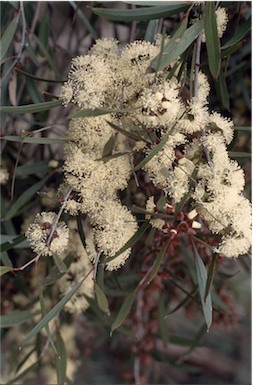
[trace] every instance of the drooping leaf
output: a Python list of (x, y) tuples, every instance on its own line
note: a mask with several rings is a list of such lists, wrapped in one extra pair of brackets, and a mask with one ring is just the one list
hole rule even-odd
[(115, 139), (116, 141), (115, 135), (112, 135), (109, 139), (105, 145), (103, 150), (102, 157), (106, 157), (111, 155), (113, 151), (115, 144)]
[(45, 325), (49, 322), (62, 310), (65, 305), (71, 298), (83, 283), (86, 277), (85, 277), (73, 287), (61, 300), (61, 301), (56, 304), (47, 314), (44, 318), (42, 318), (39, 322), (24, 339), (23, 342), (24, 343), (28, 341), (34, 336), (39, 333), (41, 329), (45, 327)]
[(135, 299), (136, 293), (136, 289), (130, 293), (125, 300), (122, 305), (111, 327), (111, 336), (113, 332), (114, 331), (121, 326), (128, 314), (132, 306)]
[(68, 269), (64, 262), (57, 254), (53, 254), (53, 257), (55, 264), (57, 267), (60, 273), (62, 274), (66, 273)]
[(35, 104), (24, 105), (18, 106), (1, 106), (0, 108), (0, 112), (13, 113), (35, 113), (49, 110), (49, 109), (57, 107), (61, 105), (62, 105), (62, 103), (59, 99), (55, 101), (46, 102)]
[(133, 246), (142, 236), (145, 232), (149, 226), (149, 222), (145, 222), (129, 240), (114, 256), (106, 258), (105, 263), (108, 263), (117, 257), (129, 248)]
[(58, 354), (57, 356), (56, 354), (56, 365), (57, 383), (58, 385), (62, 385), (66, 383), (66, 379), (67, 359), (67, 354), (65, 344), (63, 339), (59, 331), (58, 332), (57, 330), (55, 343)]
[(18, 25), (19, 19), (20, 14), (18, 13), (16, 17), (15, 16), (3, 34), (1, 39), (0, 42), (0, 59), (1, 61), (4, 57), (9, 48), (9, 47), (13, 40), (14, 35), (16, 31)]
[(147, 143), (148, 141), (144, 138), (141, 137), (133, 132), (130, 132), (121, 127), (118, 126), (111, 122), (106, 120), (107, 123), (114, 129), (118, 132), (119, 132), (128, 137), (134, 140), (139, 141), (143, 141)]
[(216, 92), (220, 101), (222, 106), (229, 111), (230, 109), (230, 101), (229, 94), (223, 70), (221, 68), (217, 81), (215, 82)]
[(108, 301), (104, 293), (98, 284), (95, 281), (95, 291), (97, 302), (99, 307), (103, 312), (104, 313), (109, 316), (110, 314), (109, 306)]
[[(50, 343), (55, 353), (58, 354), (57, 349), (54, 342), (49, 326), (48, 322), (45, 326), (46, 333)], [(41, 309), (41, 313), (43, 318), (46, 314), (46, 311), (44, 298), (42, 289), (40, 287), (40, 293), (39, 298)]]
[(251, 153), (245, 152), (229, 151), (228, 152), (229, 157), (234, 158), (251, 158)]
[(1, 138), (8, 141), (17, 142), (27, 143), (40, 144), (54, 144), (58, 143), (62, 144), (66, 142), (69, 139), (61, 138), (53, 138), (39, 137), (35, 137), (27, 136), (24, 138), (23, 138), (20, 136), (4, 136)]
[[(62, 273), (58, 270), (57, 266), (54, 266), (50, 271), (50, 273), (43, 279), (42, 284), (44, 286), (50, 285), (54, 283), (62, 277), (65, 273), (66, 272), (62, 272)], [(64, 264), (68, 269), (72, 261), (72, 257), (73, 256), (69, 255), (64, 259)]]
[(26, 374), (33, 370), (38, 364), (38, 361), (36, 362), (31, 365), (26, 369), (22, 372), (20, 373), (12, 379), (5, 383), (5, 385), (9, 385), (16, 384), (20, 383), (17, 381), (19, 380), (26, 376)]
[(33, 197), (36, 192), (43, 187), (45, 183), (48, 178), (48, 175), (47, 177), (40, 181), (36, 183), (25, 191), (24, 193), (20, 195), (18, 199), (12, 204), (4, 219), (5, 220), (7, 220), (13, 217), (24, 204), (27, 203), (30, 198)]
[(209, 294), (212, 284), (214, 277), (215, 270), (217, 258), (217, 254), (214, 253), (212, 259), (212, 261), (210, 267), (208, 271), (206, 284), (204, 300), (206, 301), (207, 297)]
[(207, 330), (209, 330), (211, 326), (212, 322), (212, 304), (210, 291), (205, 300), (206, 287), (207, 285), (207, 274), (205, 266), (194, 244), (193, 245), (194, 252), (195, 258), (195, 263), (197, 278), (198, 283), (199, 291), (202, 307), (203, 312), (207, 327)]
[(183, 300), (179, 302), (178, 305), (177, 305), (165, 316), (166, 318), (170, 315), (174, 313), (178, 310), (183, 307), (187, 304), (192, 300), (192, 296), (195, 296), (197, 293), (197, 289), (194, 288), (191, 292), (189, 296), (187, 295), (182, 299)]
[(70, 4), (76, 12), (82, 22), (89, 32), (95, 41), (98, 37), (97, 34), (95, 30), (92, 26), (89, 20), (86, 16), (84, 12), (81, 10), (80, 5), (75, 5), (77, 4), (73, 1), (69, 1)]
[[(151, 66), (154, 70), (158, 71), (162, 70), (166, 67), (181, 55), (188, 47), (194, 39), (187, 45), (189, 41), (183, 41), (183, 37), (185, 37), (185, 34), (188, 30), (188, 33), (192, 33), (188, 29), (186, 32), (187, 22), (188, 20), (186, 17), (181, 23), (176, 31), (167, 44), (163, 46), (162, 52), (157, 55), (152, 61)], [(203, 29), (203, 25), (201, 28)]]
[(168, 245), (166, 242), (163, 247), (158, 254), (153, 264), (148, 280), (148, 284), (154, 279), (158, 272), (164, 257), (166, 253), (167, 247), (168, 249)]
[(32, 312), (27, 310), (23, 311), (19, 311), (19, 310), (8, 314), (0, 317), (0, 326), (1, 328), (5, 328), (12, 327), (31, 320), (31, 319), (34, 315), (39, 314), (39, 312), (33, 313)]
[(120, 112), (124, 112), (123, 111), (115, 109), (105, 108), (95, 108), (93, 109), (84, 109), (76, 111), (70, 114), (70, 118), (90, 117), (94, 117), (108, 114)]
[(221, 64), (221, 57), (220, 40), (218, 35), (217, 22), (217, 18), (215, 12), (215, 3), (212, 1), (205, 3), (204, 27), (205, 29), (206, 43), (208, 58), (208, 62), (210, 71), (214, 79), (217, 79), (219, 75)]
[(127, 10), (122, 9), (98, 8), (92, 8), (92, 10), (96, 15), (104, 17), (110, 20), (119, 21), (148, 21), (146, 20), (165, 18), (186, 10), (187, 10), (191, 4), (179, 3), (175, 5), (159, 6), (144, 8), (139, 8)]
[(2, 244), (1, 242), (0, 250), (1, 252), (6, 251), (11, 248), (27, 248), (30, 246), (23, 235), (17, 237), (16, 235), (9, 235), (1, 234), (0, 237)]
[(159, 21), (159, 19), (149, 20), (148, 25), (145, 34), (144, 40), (153, 43), (155, 39), (155, 37), (157, 33)]
[(9, 266), (0, 266), (0, 276), (1, 276), (11, 271), (13, 271), (13, 267)]
[(251, 17), (250, 17), (241, 25), (240, 25), (234, 36), (230, 39), (229, 40), (225, 45), (220, 48), (223, 50), (225, 50), (235, 45), (239, 42), (240, 42), (243, 37), (251, 30), (251, 23), (252, 25)]

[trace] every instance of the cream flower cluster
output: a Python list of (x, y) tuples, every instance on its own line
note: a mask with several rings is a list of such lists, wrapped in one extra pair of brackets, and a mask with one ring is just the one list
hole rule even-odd
[[(193, 207), (209, 225), (211, 231), (220, 235), (221, 239), (219, 251), (224, 256), (235, 257), (247, 251), (250, 245), (251, 212), (249, 201), (243, 197), (244, 177), (242, 170), (236, 162), (229, 159), (226, 147), (233, 139), (233, 122), (220, 114), (208, 111), (208, 99), (210, 88), (206, 77), (201, 71), (198, 75), (198, 95), (188, 99), (182, 92), (182, 84), (174, 77), (168, 78), (170, 67), (155, 73), (151, 68), (152, 61), (160, 52), (161, 37), (153, 44), (143, 41), (136, 41), (122, 48), (115, 39), (99, 39), (86, 55), (73, 59), (68, 80), (62, 88), (61, 95), (64, 104), (71, 102), (77, 105), (78, 109), (110, 108), (115, 111), (102, 116), (83, 118), (72, 118), (67, 135), (71, 140), (65, 146), (66, 159), (64, 165), (65, 184), (61, 187), (62, 191), (72, 188), (73, 192), (64, 209), (74, 215), (78, 212), (88, 214), (93, 229), (87, 240), (87, 251), (91, 260), (95, 260), (100, 253), (104, 253), (107, 270), (116, 269), (123, 265), (130, 253), (129, 249), (114, 259), (111, 259), (134, 234), (137, 229), (136, 220), (126, 207), (122, 205), (117, 192), (126, 188), (130, 179), (135, 153), (138, 159), (145, 157), (150, 158), (143, 168), (155, 186), (165, 192), (168, 203), (178, 204), (187, 193)], [(126, 136), (113, 129), (111, 123), (130, 133)], [(156, 220), (153, 224), (157, 229), (161, 227), (162, 222)], [(109, 157), (105, 150), (110, 145)]]
[[(58, 216), (53, 212), (43, 212), (36, 215), (34, 222), (29, 226), (25, 234), (32, 248), (35, 253), (47, 256), (51, 256), (55, 254), (61, 255), (63, 251), (67, 248), (69, 239), (69, 230), (64, 222), (58, 222), (56, 227), (51, 238), (52, 227)], [(49, 243), (50, 237), (51, 241)]]

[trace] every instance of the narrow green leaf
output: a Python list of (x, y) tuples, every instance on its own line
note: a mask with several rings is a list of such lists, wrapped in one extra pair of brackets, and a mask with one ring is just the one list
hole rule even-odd
[(13, 264), (8, 255), (7, 251), (3, 251), (5, 252), (1, 252), (0, 257), (1, 262), (2, 260), (3, 265), (12, 267), (13, 265)]
[(41, 162), (33, 163), (33, 164), (18, 166), (16, 172), (17, 176), (21, 176), (34, 175), (47, 172), (49, 170), (48, 161), (43, 161)]
[(220, 48), (223, 50), (225, 50), (230, 47), (237, 44), (251, 29), (251, 25), (252, 21), (250, 16), (242, 25), (241, 24), (236, 32), (236, 33), (225, 45)]
[(38, 364), (38, 361), (36, 362), (31, 365), (26, 369), (15, 377), (6, 383), (4, 384), (6, 385), (8, 385), (17, 384), (21, 382), (16, 382), (26, 376), (26, 374), (33, 370)]
[(212, 322), (212, 305), (210, 292), (208, 295), (205, 300), (206, 285), (207, 283), (207, 274), (205, 266), (194, 244), (193, 245), (194, 252), (195, 258), (195, 263), (197, 278), (199, 290), (200, 298), (201, 298), (202, 308), (208, 330), (210, 329)]
[(182, 299), (183, 300), (179, 302), (178, 305), (175, 306), (165, 317), (165, 318), (170, 317), (168, 316), (174, 313), (178, 310), (183, 307), (187, 304), (192, 300), (192, 296), (194, 296), (196, 295), (198, 290), (194, 288), (191, 292), (190, 295), (187, 295)]
[(212, 261), (210, 267), (208, 271), (206, 284), (204, 300), (206, 301), (207, 297), (209, 294), (212, 284), (214, 277), (215, 270), (217, 259), (217, 254), (213, 254)]
[(4, 57), (9, 48), (9, 47), (13, 40), (14, 35), (16, 31), (18, 25), (20, 13), (19, 12), (15, 18), (14, 16), (14, 18), (8, 26), (4, 33), (3, 33), (2, 37), (0, 41), (0, 59), (1, 61)]
[(234, 158), (251, 158), (251, 153), (244, 152), (228, 151), (228, 153), (229, 157)]
[(103, 150), (102, 157), (106, 157), (111, 155), (113, 151), (115, 143), (115, 139), (116, 141), (115, 135), (112, 135), (109, 139), (105, 145)]
[(136, 141), (144, 141), (146, 143), (150, 143), (147, 140), (132, 132), (130, 132), (116, 125), (111, 122), (106, 120), (107, 124), (109, 125), (118, 132), (119, 132), (128, 137)]
[(24, 105), (18, 106), (1, 106), (0, 108), (0, 112), (13, 113), (35, 113), (39, 112), (46, 111), (55, 107), (62, 105), (62, 103), (59, 99), (55, 101), (46, 102), (35, 104)]
[(177, 365), (182, 364), (190, 355), (200, 344), (201, 341), (206, 332), (206, 326), (204, 323), (200, 328), (198, 332), (195, 337), (195, 338), (192, 342), (189, 350), (180, 357), (176, 362)]
[(210, 2), (206, 2), (205, 6), (204, 25), (205, 32), (206, 38), (206, 43), (208, 58), (208, 62), (210, 71), (214, 79), (217, 79), (219, 75), (221, 63), (221, 55), (220, 42), (218, 34), (217, 25), (217, 18), (215, 12), (215, 2), (211, 1)]
[(92, 26), (90, 22), (86, 16), (79, 7), (80, 6), (80, 2), (78, 6), (76, 4), (74, 1), (70, 1), (69, 3), (77, 13), (77, 14), (83, 23), (85, 27), (89, 32), (90, 34), (93, 38), (95, 41), (98, 37), (97, 34), (95, 30)]
[(53, 83), (63, 83), (67, 81), (65, 80), (56, 80), (44, 78), (42, 78), (35, 76), (28, 72), (24, 71), (17, 67), (15, 68), (16, 72), (20, 73), (27, 77), (35, 80), (38, 81)]
[(57, 254), (53, 254), (53, 257), (55, 264), (57, 267), (60, 273), (63, 274), (67, 272), (68, 271), (67, 267), (64, 262)]
[(166, 251), (169, 245), (167, 244), (169, 243), (165, 243), (163, 247), (158, 254), (154, 262), (149, 276), (148, 283), (148, 284), (154, 279), (158, 272), (161, 265), (163, 259), (166, 253)]
[(76, 111), (70, 114), (70, 118), (89, 117), (94, 117), (98, 116), (103, 115), (120, 112), (124, 112), (123, 111), (114, 109), (98, 108), (93, 108), (95, 109), (85, 109)]
[[(188, 33), (191, 32), (189, 28), (186, 32), (186, 30), (188, 19), (189, 18), (185, 18), (181, 23), (178, 28), (170, 39), (168, 43), (163, 47), (162, 53), (156, 56), (153, 60), (151, 64), (152, 68), (157, 71), (162, 70), (176, 59), (185, 51), (195, 38), (187, 45), (189, 41), (183, 41), (183, 36), (185, 39), (185, 34), (188, 30)], [(201, 30), (204, 29), (202, 25)]]
[(174, 216), (176, 217), (180, 211), (181, 211), (188, 200), (190, 198), (193, 186), (194, 186), (194, 182), (196, 179), (196, 178), (198, 171), (198, 166), (196, 166), (191, 176), (189, 185), (189, 189), (187, 193), (185, 193), (180, 202), (176, 204), (176, 206)]
[[(61, 273), (55, 265), (50, 271), (50, 273), (43, 279), (42, 284), (44, 286), (50, 285), (54, 283), (62, 277), (65, 273)], [(64, 259), (64, 263), (67, 268), (68, 269), (72, 261), (72, 257), (73, 256), (69, 255)]]
[(8, 235), (2, 234), (0, 235), (1, 239), (1, 243), (0, 250), (2, 252), (6, 251), (11, 248), (27, 248), (30, 246), (23, 235), (17, 237), (16, 235)]
[(136, 289), (130, 293), (125, 300), (122, 305), (111, 327), (111, 336), (113, 332), (113, 331), (120, 327), (122, 323), (123, 323), (129, 312), (132, 306), (135, 299), (136, 293), (137, 292)]
[(78, 229), (80, 238), (82, 242), (84, 248), (86, 248), (85, 233), (84, 235), (82, 220), (82, 215), (79, 213), (76, 217)]
[(49, 322), (62, 310), (65, 305), (71, 298), (83, 283), (86, 277), (85, 277), (73, 287), (61, 300), (61, 301), (54, 306), (49, 312), (32, 330), (25, 338), (23, 341), (23, 344), (39, 333), (41, 329), (45, 327), (45, 325)]
[(150, 223), (146, 222), (142, 224), (142, 225), (138, 230), (129, 240), (114, 256), (108, 258), (107, 257), (105, 261), (106, 265), (108, 263), (117, 257), (129, 248), (133, 246), (142, 236), (145, 232), (149, 226), (149, 224)]
[(27, 321), (31, 321), (32, 317), (36, 314), (39, 314), (39, 312), (33, 313), (30, 311), (14, 311), (14, 312), (4, 315), (0, 317), (0, 326), (1, 328), (5, 328), (12, 327), (18, 325)]
[(40, 181), (36, 183), (25, 191), (11, 206), (4, 219), (4, 220), (8, 220), (14, 216), (18, 211), (30, 198), (34, 196), (34, 195), (39, 189), (43, 187), (45, 183), (48, 178), (48, 175), (47, 177)]
[(12, 271), (14, 269), (10, 266), (0, 266), (0, 276), (1, 276), (7, 273), (8, 272)]
[(68, 139), (62, 138), (53, 138), (39, 137), (35, 137), (27, 136), (24, 138), (23, 138), (19, 136), (4, 136), (1, 138), (8, 141), (17, 142), (27, 143), (40, 144), (54, 144), (58, 143), (62, 144), (67, 142), (65, 141), (68, 141)]
[[(53, 340), (53, 338), (51, 332), (49, 328), (49, 324), (47, 323), (45, 326), (45, 331), (46, 329), (47, 336), (52, 347), (55, 353), (58, 354), (57, 349)], [(44, 299), (43, 292), (44, 291), (40, 290), (39, 301), (40, 301), (41, 311), (42, 316), (43, 318), (46, 314), (45, 304)]]
[(155, 39), (155, 37), (157, 33), (159, 21), (159, 19), (153, 19), (155, 20), (150, 20), (148, 23), (145, 35), (144, 40), (153, 43)]
[(119, 21), (148, 21), (146, 20), (165, 18), (186, 10), (189, 8), (190, 4), (179, 3), (178, 5), (157, 6), (153, 7), (143, 8), (139, 8), (127, 10), (122, 9), (98, 8), (92, 8), (92, 10), (96, 15), (104, 17), (110, 20)]
[[(167, 66), (176, 60), (179, 56), (183, 54), (194, 41), (203, 30), (203, 20), (200, 20), (186, 30), (182, 36), (176, 36), (174, 35), (169, 42), (165, 45), (162, 59), (160, 64), (158, 70), (163, 70)], [(157, 58), (156, 56), (151, 64), (152, 68), (155, 68)], [(182, 30), (185, 26), (185, 24), (182, 24)]]
[(252, 127), (250, 126), (234, 126), (233, 129), (236, 130), (247, 131), (251, 133), (252, 131)]
[(95, 281), (95, 291), (97, 302), (99, 307), (103, 312), (104, 313), (109, 316), (110, 314), (109, 306), (108, 301), (104, 293), (98, 284)]
[(230, 109), (230, 101), (229, 94), (226, 81), (225, 78), (224, 72), (221, 68), (217, 81), (215, 82), (216, 92), (220, 101), (222, 106), (229, 111)]
[(66, 383), (66, 379), (67, 359), (67, 354), (65, 344), (59, 331), (57, 331), (56, 336), (56, 340), (55, 342), (58, 354), (56, 357), (56, 367), (57, 379), (57, 383), (58, 385), (62, 385)]

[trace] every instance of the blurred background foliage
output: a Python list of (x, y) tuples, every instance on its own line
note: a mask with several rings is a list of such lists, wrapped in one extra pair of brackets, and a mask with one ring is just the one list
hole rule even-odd
[[(100, 281), (104, 280), (104, 290), (110, 304), (111, 316), (107, 317), (98, 306), (96, 300), (92, 300), (90, 308), (83, 314), (76, 316), (63, 312), (52, 321), (55, 329), (60, 331), (65, 343), (65, 348), (59, 333), (54, 333), (55, 342), (61, 354), (61, 364), (57, 363), (53, 348), (46, 346), (50, 341), (48, 332), (41, 332), (19, 349), (23, 340), (40, 319), (41, 309), (45, 306), (47, 312), (59, 302), (59, 294), (53, 285), (45, 285), (41, 291), (41, 282), (54, 266), (51, 260), (40, 260), (37, 270), (33, 265), (22, 272), (5, 274), (2, 278), (2, 316), (13, 315), (2, 320), (2, 371), (3, 381), (14, 379), (12, 383), (51, 384), (57, 382), (56, 365), (59, 384), (64, 370), (66, 353), (68, 357), (67, 372), (67, 382), (79, 384), (145, 383), (216, 384), (250, 383), (250, 265), (248, 255), (234, 262), (227, 259), (219, 262), (219, 274), (214, 278), (225, 310), (219, 318), (219, 312), (209, 333), (203, 332), (203, 317), (196, 303), (186, 296), (185, 306), (164, 319), (184, 298), (184, 292), (192, 289), (188, 282), (193, 267), (185, 262), (180, 269), (175, 259), (175, 272), (180, 271), (181, 277), (162, 277), (160, 283), (156, 279), (144, 290), (138, 292), (136, 302), (123, 326), (110, 337), (110, 327), (124, 299), (135, 287), (141, 276), (142, 260), (148, 256), (143, 253), (149, 248), (141, 242), (136, 244), (131, 257), (125, 266), (118, 272), (99, 272)], [(1, 2), (1, 19), (2, 35), (1, 46), (2, 74), (1, 105), (12, 107), (1, 112), (1, 167), (7, 169), (10, 175), (9, 182), (1, 187), (1, 210), (3, 220), (1, 224), (1, 257), (3, 265), (20, 266), (33, 257), (23, 234), (37, 212), (60, 209), (56, 197), (56, 190), (62, 180), (63, 147), (62, 143), (68, 124), (71, 107), (61, 107), (57, 100), (62, 82), (66, 80), (72, 57), (86, 53), (96, 38), (109, 37), (117, 38), (123, 45), (137, 39), (142, 40), (154, 25), (160, 34), (164, 28), (169, 36), (183, 19), (185, 13), (180, 10), (167, 17), (133, 17), (124, 22), (123, 10), (139, 11), (143, 6), (152, 15), (151, 8), (136, 2)], [(250, 199), (251, 189), (251, 164), (249, 156), (251, 148), (251, 36), (246, 32), (222, 57), (222, 78), (214, 81), (209, 70), (206, 51), (203, 44), (201, 56), (201, 68), (207, 75), (211, 84), (210, 108), (232, 118), (238, 127), (229, 149), (245, 171), (246, 184), (245, 195)], [(218, 4), (227, 8), (229, 23), (221, 42), (222, 48), (251, 17), (251, 2), (241, 2), (231, 1)], [(139, 331), (141, 337), (137, 342), (135, 326), (138, 309), (144, 312), (146, 317), (146, 329)], [(30, 105), (25, 109), (19, 106), (34, 104), (55, 101), (55, 107), (50, 109), (44, 104), (35, 112)], [(186, 73), (189, 77), (192, 46), (184, 56)], [(136, 358), (142, 352), (142, 378), (136, 378), (140, 361)], [(105, 14), (112, 8), (119, 11), (113, 20)], [(187, 256), (187, 246), (181, 243), (181, 255)], [(160, 2), (149, 2), (149, 6), (160, 7)], [(150, 18), (155, 19), (157, 24), (150, 24)], [(32, 356), (38, 358), (34, 361), (29, 361)], [(167, 2), (171, 7), (174, 2)]]

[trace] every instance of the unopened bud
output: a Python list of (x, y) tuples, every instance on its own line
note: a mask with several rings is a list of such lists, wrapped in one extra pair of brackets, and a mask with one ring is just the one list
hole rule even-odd
[(197, 222), (198, 221), (193, 221), (192, 224), (192, 228), (196, 229), (200, 229), (201, 227), (201, 223)]
[(190, 220), (194, 219), (198, 214), (196, 210), (197, 209), (194, 209), (187, 214), (187, 215)]

